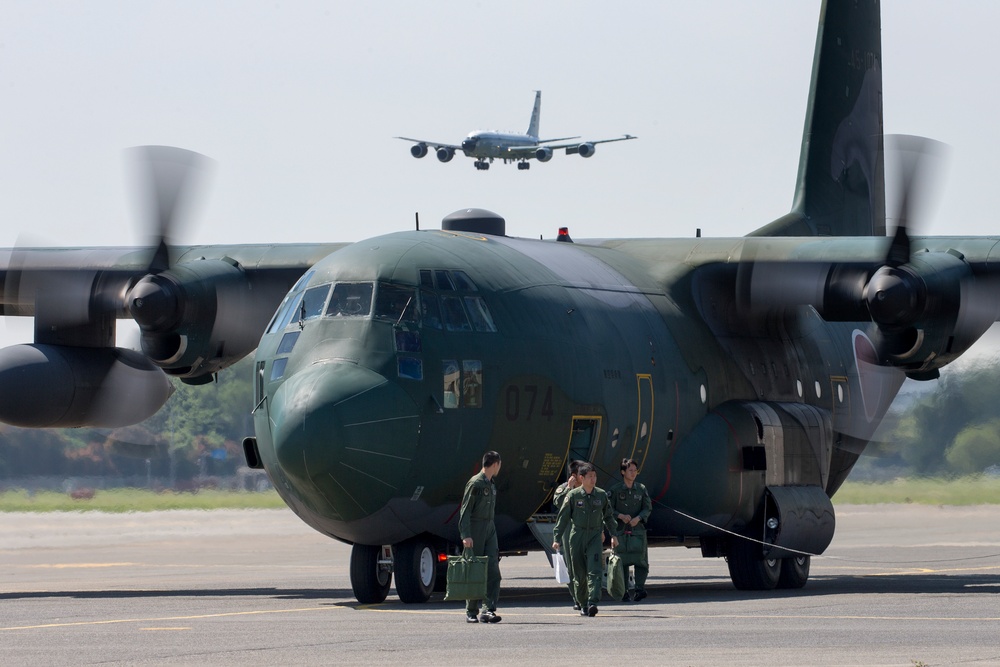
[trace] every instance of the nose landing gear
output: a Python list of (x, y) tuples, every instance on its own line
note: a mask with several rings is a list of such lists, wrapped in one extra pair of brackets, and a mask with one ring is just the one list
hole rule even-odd
[(424, 537), (416, 537), (394, 545), (371, 546), (356, 544), (352, 547), (350, 574), (352, 589), (357, 600), (364, 604), (375, 604), (383, 602), (388, 594), (392, 577), (395, 576), (396, 592), (403, 603), (422, 603), (427, 601), (433, 593), (443, 591), (446, 583), (447, 560), (440, 556), (446, 552)]

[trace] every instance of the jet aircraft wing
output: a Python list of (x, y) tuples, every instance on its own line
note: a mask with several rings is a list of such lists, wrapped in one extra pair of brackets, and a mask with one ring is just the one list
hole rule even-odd
[(533, 156), (539, 148), (543, 147), (554, 150), (557, 149), (566, 149), (567, 154), (574, 154), (579, 153), (584, 154), (580, 151), (581, 146), (587, 146), (590, 150), (584, 149), (589, 154), (592, 150), (593, 146), (597, 144), (622, 141), (636, 139), (637, 136), (626, 134), (621, 137), (590, 141), (575, 141), (567, 143), (550, 143), (576, 138), (572, 137), (561, 139), (554, 139), (539, 142), (539, 145), (531, 146), (510, 147), (508, 150), (513, 155), (526, 157)]
[(402, 140), (412, 142), (416, 144), (422, 144), (435, 147), (435, 149), (446, 148), (456, 151), (462, 150), (462, 146), (453, 144), (405, 137), (393, 137)]

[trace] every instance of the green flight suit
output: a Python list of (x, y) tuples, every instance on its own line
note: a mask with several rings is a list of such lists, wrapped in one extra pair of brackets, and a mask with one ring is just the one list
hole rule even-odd
[(567, 546), (567, 564), (571, 570), (576, 592), (575, 598), (582, 607), (594, 606), (599, 602), (601, 595), (603, 568), (603, 546), (601, 537), (603, 529), (609, 536), (616, 536), (616, 527), (606, 492), (596, 486), (589, 495), (582, 486), (577, 487), (567, 494), (558, 513), (553, 540)]
[(473, 540), (473, 551), (476, 556), (488, 556), (488, 562), (486, 600), (467, 600), (467, 614), (472, 615), (476, 613), (481, 601), (483, 610), (496, 611), (499, 594), (501, 577), (499, 566), (498, 544), (494, 521), (497, 493), (494, 483), (486, 477), (485, 473), (481, 472), (472, 477), (466, 485), (459, 515), (459, 530), (462, 541), (470, 536)]
[[(651, 498), (645, 486), (638, 482), (634, 482), (630, 490), (622, 480), (611, 487), (607, 491), (611, 506), (612, 514), (616, 519), (619, 543), (615, 550), (625, 566), (625, 574), (627, 579), (629, 566), (634, 566), (635, 587), (637, 592), (643, 591), (649, 570), (648, 555), (648, 543), (645, 525), (652, 511)], [(620, 513), (641, 519), (634, 527), (625, 524), (616, 518)]]
[[(571, 562), (569, 558), (565, 540), (559, 542), (560, 547), (560, 551), (566, 565), (566, 568), (571, 580), (567, 585), (571, 596), (574, 601), (575, 605), (580, 606), (580, 602), (576, 598), (576, 592), (574, 584), (572, 581), (573, 574), (572, 573)], [(553, 497), (553, 506), (557, 513), (562, 506), (568, 492), (572, 490), (565, 481), (556, 488)]]

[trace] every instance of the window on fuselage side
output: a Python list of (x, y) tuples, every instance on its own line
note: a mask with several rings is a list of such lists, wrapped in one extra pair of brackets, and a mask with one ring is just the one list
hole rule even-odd
[(371, 312), (373, 289), (373, 282), (361, 282), (359, 283), (338, 283), (334, 286), (333, 293), (326, 311), (326, 316), (341, 317), (367, 317)]

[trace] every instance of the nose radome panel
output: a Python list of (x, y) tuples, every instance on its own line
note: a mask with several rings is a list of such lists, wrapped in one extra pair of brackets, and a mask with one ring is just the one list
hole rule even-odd
[(365, 517), (384, 507), (392, 497), (413, 493), (406, 486), (418, 442), (419, 420), (417, 408), (402, 388), (374, 371), (352, 364), (327, 362), (292, 375), (276, 392), (271, 410), (272, 430), (276, 455), (283, 472), (294, 483), (296, 495), (324, 514), (334, 513), (339, 520), (350, 521)]

